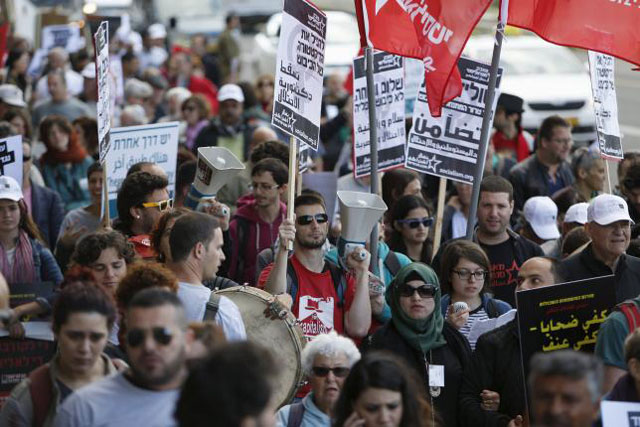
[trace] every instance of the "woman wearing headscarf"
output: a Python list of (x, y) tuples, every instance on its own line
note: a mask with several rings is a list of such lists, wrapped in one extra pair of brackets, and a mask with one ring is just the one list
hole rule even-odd
[(422, 263), (411, 263), (400, 270), (387, 290), (385, 296), (392, 313), (391, 320), (363, 343), (363, 353), (369, 350), (386, 349), (403, 358), (410, 366), (414, 368), (422, 380), (427, 391), (427, 398), (441, 421), (440, 425), (454, 426), (458, 425), (458, 394), (462, 381), (463, 370), (470, 358), (471, 350), (467, 341), (457, 330), (444, 320), (440, 309), (441, 301), (441, 291), (437, 275), (431, 268)]

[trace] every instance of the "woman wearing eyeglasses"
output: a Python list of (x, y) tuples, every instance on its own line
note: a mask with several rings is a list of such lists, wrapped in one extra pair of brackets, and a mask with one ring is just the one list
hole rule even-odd
[(185, 146), (192, 152), (197, 134), (207, 125), (210, 114), (210, 109), (209, 104), (202, 94), (198, 94), (190, 97), (184, 101), (181, 108), (183, 120), (186, 122), (185, 137)]
[(339, 397), (345, 380), (351, 368), (360, 358), (360, 353), (354, 343), (348, 338), (338, 335), (334, 330), (329, 333), (316, 336), (304, 348), (301, 356), (303, 370), (311, 387), (311, 392), (304, 397), (302, 401), (282, 407), (276, 414), (278, 427), (317, 426), (332, 427), (332, 422), (334, 406)]
[(370, 352), (354, 365), (344, 384), (343, 391), (336, 405), (334, 426), (343, 427), (432, 427), (445, 424), (435, 424), (436, 416), (424, 396), (424, 390), (415, 378), (415, 374), (402, 360), (388, 352)]
[[(52, 426), (58, 409), (66, 398), (78, 389), (115, 373), (116, 369), (108, 357), (103, 353), (110, 330), (115, 321), (116, 311), (112, 297), (96, 283), (82, 281), (70, 281), (61, 291), (53, 309), (52, 327), (57, 344), (57, 353), (51, 361), (35, 370), (13, 389), (0, 414), (0, 426)], [(35, 401), (32, 396), (38, 397)]]
[(458, 394), (462, 382), (463, 370), (470, 360), (471, 350), (467, 341), (449, 322), (445, 322), (440, 309), (441, 301), (440, 285), (436, 274), (430, 267), (422, 263), (412, 263), (402, 268), (386, 291), (385, 298), (392, 311), (392, 319), (363, 343), (363, 351), (386, 349), (399, 356), (418, 373), (427, 391), (426, 397), (435, 410), (436, 419), (440, 418), (443, 426), (456, 426), (458, 419)]
[(57, 115), (50, 115), (43, 119), (40, 124), (39, 135), (47, 150), (40, 159), (40, 169), (47, 187), (57, 192), (61, 197), (67, 211), (87, 204), (90, 200), (87, 178), (86, 177), (87, 171), (93, 160), (77, 139), (70, 123), (65, 117)]
[[(451, 325), (468, 338), (470, 330), (475, 322), (497, 317), (509, 311), (511, 307), (508, 303), (495, 299), (488, 292), (490, 284), (490, 262), (484, 251), (475, 243), (464, 240), (455, 240), (445, 247), (441, 260), (440, 282), (444, 293), (441, 303), (442, 314)], [(458, 302), (463, 302), (467, 305), (468, 309), (458, 311), (454, 310), (453, 305)], [(475, 338), (470, 343), (471, 348), (475, 349)]]
[(400, 198), (391, 208), (390, 222), (394, 228), (387, 243), (391, 250), (405, 254), (414, 262), (422, 262), (428, 264), (431, 262), (432, 252), (432, 243), (429, 237), (430, 226), (433, 224), (433, 219), (430, 214), (430, 210), (425, 200), (421, 197), (413, 195), (407, 195)]

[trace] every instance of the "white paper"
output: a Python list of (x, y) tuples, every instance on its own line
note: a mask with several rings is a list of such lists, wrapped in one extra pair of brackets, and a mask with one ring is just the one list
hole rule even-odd
[(23, 156), (22, 135), (17, 135), (6, 138), (0, 140), (0, 175), (6, 175), (12, 177), (22, 186), (23, 174)]
[(628, 402), (602, 401), (601, 404), (601, 410), (603, 427), (640, 427), (640, 403)]
[[(49, 322), (33, 321), (28, 322), (22, 322), (23, 327), (25, 330), (25, 338), (35, 339), (42, 340), (50, 341), (54, 341), (54, 336)], [(8, 331), (4, 329), (0, 328), (0, 337), (5, 337), (9, 335)]]
[(429, 387), (445, 387), (445, 380), (444, 376), (445, 374), (443, 365), (436, 365), (430, 364), (429, 367), (428, 378), (429, 376)]
[(471, 341), (476, 342), (479, 337), (483, 334), (499, 327), (505, 324), (514, 319), (517, 312), (517, 309), (513, 309), (496, 318), (491, 318), (489, 319), (476, 321), (471, 328), (468, 339), (471, 343)]

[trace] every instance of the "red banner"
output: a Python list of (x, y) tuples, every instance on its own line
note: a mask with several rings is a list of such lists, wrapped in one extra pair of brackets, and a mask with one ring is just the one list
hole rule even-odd
[(442, 105), (461, 94), (461, 80), (456, 63), (472, 31), (490, 4), (492, 0), (355, 0), (356, 10), (358, 16), (361, 38), (361, 44), (402, 56), (420, 59), (424, 61), (429, 108), (433, 117), (440, 117)]
[(587, 49), (608, 54), (640, 66), (640, 4), (635, 0), (586, 0), (578, 1), (556, 0), (509, 0), (507, 24), (532, 31), (546, 40), (556, 44)]

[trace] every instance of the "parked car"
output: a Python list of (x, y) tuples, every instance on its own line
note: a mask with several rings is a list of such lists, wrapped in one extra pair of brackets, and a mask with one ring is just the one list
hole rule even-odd
[[(543, 120), (548, 116), (557, 114), (569, 121), (573, 128), (573, 135), (576, 145), (584, 145), (596, 139), (595, 121), (590, 80), (587, 66), (569, 48), (549, 43), (534, 35), (510, 36), (503, 43), (500, 63), (505, 72), (499, 89), (503, 92), (519, 96), (525, 100), (522, 124), (524, 129), (534, 134)], [(464, 53), (472, 58), (490, 63), (494, 44), (494, 36), (473, 36), (468, 41)]]

